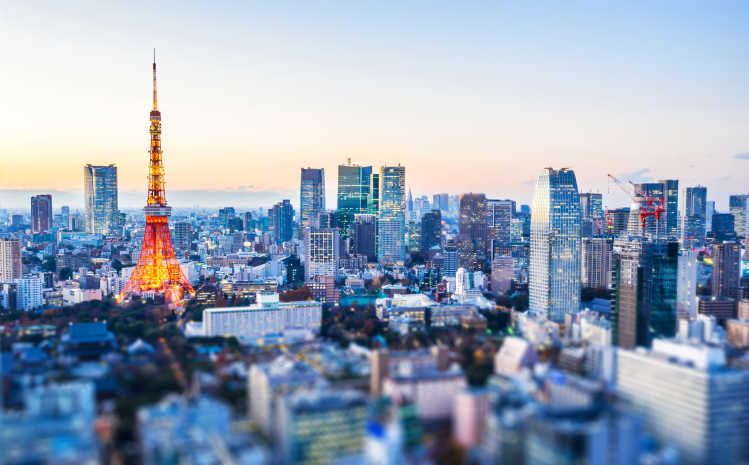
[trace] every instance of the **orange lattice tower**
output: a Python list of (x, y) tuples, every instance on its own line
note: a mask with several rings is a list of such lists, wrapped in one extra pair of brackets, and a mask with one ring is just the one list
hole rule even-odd
[(157, 107), (156, 74), (155, 52), (154, 51), (153, 74), (153, 108), (150, 114), (150, 134), (151, 138), (147, 204), (144, 208), (146, 223), (142, 247), (137, 265), (120, 296), (120, 300), (135, 294), (156, 294), (165, 295), (167, 301), (175, 302), (180, 300), (184, 292), (195, 293), (181, 270), (176, 258), (169, 231), (168, 220), (172, 210), (166, 203), (164, 183), (164, 170), (161, 143), (161, 115)]

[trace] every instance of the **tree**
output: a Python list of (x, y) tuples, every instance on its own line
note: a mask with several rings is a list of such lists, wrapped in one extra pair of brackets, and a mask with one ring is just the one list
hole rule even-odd
[(68, 280), (72, 278), (72, 271), (69, 267), (65, 267), (60, 270), (59, 274), (60, 280)]
[(123, 266), (122, 262), (118, 259), (113, 259), (111, 265), (113, 269), (119, 273), (123, 267)]
[(42, 265), (42, 267), (44, 271), (53, 272), (56, 270), (56, 261), (54, 256), (46, 256)]
[(311, 292), (307, 286), (302, 286), (298, 288), (293, 290), (288, 290), (284, 292), (279, 295), (279, 302), (289, 302), (311, 300), (313, 297)]

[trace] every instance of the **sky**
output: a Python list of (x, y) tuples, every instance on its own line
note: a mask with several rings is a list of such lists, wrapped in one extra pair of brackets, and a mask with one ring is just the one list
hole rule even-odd
[(168, 200), (174, 206), (217, 206), (258, 207), (287, 197), (297, 204), (300, 167), (325, 167), (328, 208), (335, 208), (336, 167), (347, 160), (366, 165), (403, 164), (408, 185), (415, 195), (439, 193), (485, 192), (488, 196), (530, 203), (536, 177), (546, 166), (574, 168), (580, 190), (604, 192), (604, 203), (612, 207), (626, 205), (626, 196), (607, 182), (607, 173), (635, 182), (677, 177), (681, 186), (706, 184), (709, 198), (726, 210), (730, 193), (749, 192), (749, 2), (456, 2), (452, 1), (240, 2), (0, 2), (0, 208), (27, 207), (30, 194), (52, 192), (58, 201), (81, 207), (84, 163), (118, 165), (121, 207), (140, 207), (145, 201), (152, 50), (156, 48)]

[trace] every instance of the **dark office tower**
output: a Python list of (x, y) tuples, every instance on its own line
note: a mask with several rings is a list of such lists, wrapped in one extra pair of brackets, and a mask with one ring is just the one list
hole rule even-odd
[(47, 232), (52, 226), (52, 197), (48, 194), (44, 194), (31, 197), (31, 220), (32, 232), (35, 233)]
[(442, 221), (440, 209), (433, 209), (433, 210), (424, 214), (421, 220), (420, 247), (422, 253), (427, 254), (433, 246), (441, 247), (441, 227)]
[(228, 228), (229, 224), (229, 219), (235, 217), (236, 213), (235, 209), (232, 207), (226, 207), (218, 210), (218, 221), (221, 227)]
[(352, 243), (352, 253), (366, 256), (368, 261), (372, 262), (376, 261), (376, 216), (372, 214), (355, 214), (351, 235)]
[(739, 244), (735, 242), (724, 242), (712, 245), (713, 263), (712, 286), (712, 295), (718, 297), (729, 297), (735, 299), (739, 297), (739, 282), (740, 276), (739, 271), (741, 255), (741, 248)]
[(605, 233), (612, 236), (618, 236), (626, 232), (630, 214), (630, 208), (618, 208), (620, 209), (607, 210), (605, 213)]
[(319, 229), (327, 229), (338, 228), (338, 223), (337, 218), (338, 216), (336, 211), (326, 211), (320, 213), (319, 218)]
[(176, 222), (174, 226), (174, 248), (183, 251), (188, 251), (191, 249), (192, 237), (192, 225), (188, 222)]
[(318, 215), (325, 210), (325, 188), (324, 169), (302, 168), (301, 173), (300, 198), (300, 222), (302, 227), (317, 227)]
[(682, 222), (681, 227), (681, 239), (684, 247), (695, 247), (703, 244), (706, 234), (706, 215), (707, 209), (706, 188), (701, 186), (695, 187), (688, 187), (684, 189), (684, 198), (683, 209), (681, 217)]
[(734, 217), (734, 226), (737, 236), (742, 237), (749, 235), (749, 194), (742, 194), (738, 195), (731, 195), (729, 198), (729, 211)]
[(676, 313), (678, 270), (678, 256), (679, 244), (675, 241), (652, 241), (634, 237), (626, 240), (617, 241), (615, 247), (619, 252), (615, 257), (616, 296), (612, 321), (612, 338), (614, 345), (626, 348), (633, 348), (637, 346), (649, 346), (654, 338), (669, 338), (674, 336), (676, 331)]
[(255, 229), (252, 214), (251, 212), (245, 212), (244, 217), (243, 225), (244, 229), (244, 231), (252, 231)]
[(446, 193), (441, 193), (437, 194), (433, 195), (432, 209), (438, 209), (442, 212), (447, 212), (449, 208), (449, 195)]
[(445, 246), (444, 255), (443, 276), (450, 277), (455, 277), (458, 267), (458, 252), (457, 247), (453, 241), (449, 241)]
[(118, 200), (117, 168), (114, 164), (101, 166), (86, 164), (84, 168), (84, 191), (85, 213), (85, 232), (106, 235), (117, 230)]
[(486, 199), (489, 231), (490, 238), (497, 242), (506, 243), (511, 243), (511, 224), (514, 208), (514, 201), (510, 200), (500, 200)]
[(289, 242), (292, 238), (293, 230), (293, 209), (289, 200), (284, 200), (276, 204), (269, 210), (269, 227), (272, 234), (277, 243)]
[(735, 231), (735, 220), (733, 215), (729, 213), (716, 213), (712, 215), (712, 221), (711, 236), (715, 242), (731, 241), (736, 239), (737, 235)]
[(484, 194), (468, 193), (460, 196), (459, 205), (459, 232), (457, 244), (458, 248), (458, 265), (469, 271), (475, 271), (481, 269), (486, 262), (489, 246), (489, 235), (487, 202)]

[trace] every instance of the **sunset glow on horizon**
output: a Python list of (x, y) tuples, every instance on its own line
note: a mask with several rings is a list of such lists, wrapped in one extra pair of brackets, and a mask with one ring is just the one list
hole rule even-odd
[[(325, 168), (329, 200), (335, 192), (336, 166), (348, 160), (365, 165), (404, 164), (408, 186), (417, 195), (482, 191), (493, 197), (512, 197), (529, 203), (536, 176), (546, 166), (575, 168), (580, 189), (607, 192), (607, 172), (633, 181), (676, 177), (684, 187), (706, 182), (710, 198), (727, 208), (727, 194), (747, 191), (749, 138), (749, 57), (748, 6), (739, 2), (716, 11), (710, 4), (630, 5), (578, 4), (549, 16), (544, 6), (440, 3), (380, 4), (299, 3), (256, 8), (226, 4), (211, 8), (177, 3), (97, 6), (33, 2), (0, 5), (0, 40), (11, 45), (0, 50), (5, 72), (0, 74), (0, 87), (5, 89), (0, 120), (0, 191), (81, 191), (84, 164), (117, 164), (120, 190), (142, 200), (146, 184), (152, 48), (156, 46), (159, 71), (159, 106), (163, 115), (163, 143), (168, 191), (237, 191), (298, 200), (299, 167)], [(612, 192), (610, 203), (624, 205), (625, 198)], [(5, 198), (0, 207), (25, 207)], [(175, 206), (201, 205), (198, 193), (193, 202)]]

